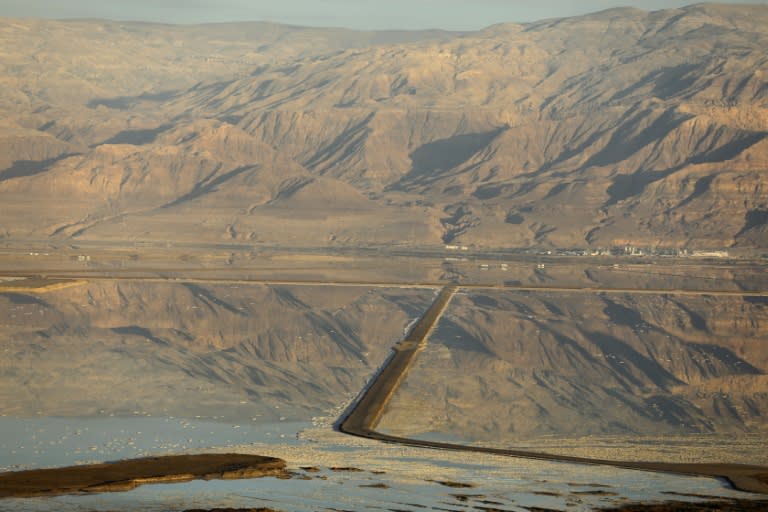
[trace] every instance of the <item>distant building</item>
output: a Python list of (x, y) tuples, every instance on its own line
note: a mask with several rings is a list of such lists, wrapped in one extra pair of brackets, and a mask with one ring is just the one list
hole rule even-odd
[(729, 255), (728, 251), (722, 250), (693, 250), (690, 255), (693, 257), (718, 258), (727, 258)]

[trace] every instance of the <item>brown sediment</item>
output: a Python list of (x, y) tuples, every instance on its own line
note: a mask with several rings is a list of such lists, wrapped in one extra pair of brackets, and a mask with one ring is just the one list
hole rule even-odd
[(0, 497), (27, 497), (82, 493), (127, 491), (144, 484), (171, 483), (201, 479), (236, 479), (286, 475), (285, 461), (276, 458), (253, 455), (231, 454), (198, 454), (151, 457), (96, 464), (4, 473), (0, 474)]
[(282, 512), (276, 509), (261, 507), (256, 508), (225, 508), (203, 509), (188, 509), (183, 512)]
[(577, 491), (573, 491), (572, 494), (578, 496), (586, 495), (593, 496), (618, 496), (618, 493), (604, 490), (600, 489), (601, 490), (591, 490)]
[(476, 486), (473, 484), (465, 483), (461, 482), (447, 481), (427, 480), (427, 481), (436, 483), (447, 487), (456, 488), (473, 488)]
[(474, 494), (470, 495), (466, 494), (452, 494), (453, 497), (458, 501), (462, 502), (466, 502), (471, 498), (475, 498), (480, 499), (485, 497), (484, 495), (480, 494)]
[(720, 463), (675, 463), (644, 461), (623, 461), (560, 455), (541, 452), (472, 446), (400, 437), (381, 433), (375, 430), (384, 411), (415, 360), (418, 353), (426, 347), (429, 335), (459, 287), (455, 286), (445, 286), (426, 313), (419, 319), (410, 332), (394, 349), (390, 357), (337, 426), (341, 432), (384, 442), (418, 447), (457, 451), (464, 451), (542, 460), (595, 465), (607, 465), (626, 469), (702, 476), (725, 479), (737, 490), (768, 495), (768, 467), (755, 465)]
[(84, 284), (86, 281), (82, 279), (54, 278), (39, 277), (26, 277), (28, 278), (6, 281), (0, 281), (0, 293), (44, 293)]
[(714, 500), (716, 501), (699, 502), (695, 503), (687, 502), (669, 502), (653, 504), (630, 504), (607, 508), (599, 509), (602, 512), (704, 512), (708, 511), (715, 512), (760, 512), (768, 510), (768, 501), (764, 500)]

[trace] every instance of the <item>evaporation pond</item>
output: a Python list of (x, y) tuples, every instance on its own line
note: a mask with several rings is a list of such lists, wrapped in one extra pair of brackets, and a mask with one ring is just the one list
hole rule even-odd
[(107, 418), (43, 417), (30, 418), (0, 417), (0, 472), (7, 471), (107, 461), (151, 455), (179, 453), (207, 448), (233, 446), (246, 444), (279, 442), (283, 444), (297, 443), (297, 433), (310, 424), (295, 422), (265, 423), (232, 423), (164, 417), (111, 417)]

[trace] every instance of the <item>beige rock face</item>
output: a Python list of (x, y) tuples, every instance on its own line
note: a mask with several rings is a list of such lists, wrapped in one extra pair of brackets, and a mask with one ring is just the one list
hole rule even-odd
[(478, 247), (601, 247), (621, 245), (758, 250), (766, 245), (768, 140), (768, 11), (765, 6), (700, 5), (663, 11), (611, 10), (587, 16), (521, 25), (500, 24), (475, 33), (370, 33), (245, 24), (188, 27), (96, 21), (1, 20), (2, 72), (0, 76), (0, 198), (5, 206), (0, 231), (6, 238), (103, 239), (243, 240), (299, 244), (473, 244)]

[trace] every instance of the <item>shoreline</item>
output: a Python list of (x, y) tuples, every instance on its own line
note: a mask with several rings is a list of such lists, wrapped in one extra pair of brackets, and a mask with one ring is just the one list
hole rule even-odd
[[(411, 328), (407, 336), (396, 345), (391, 356), (360, 394), (358, 399), (342, 416), (334, 426), (340, 432), (385, 443), (447, 451), (483, 453), (529, 459), (590, 465), (610, 466), (625, 469), (715, 478), (727, 481), (735, 490), (768, 495), (768, 467), (749, 464), (628, 461), (560, 455), (534, 450), (513, 450), (429, 441), (388, 435), (375, 430), (385, 408), (401, 383), (419, 352), (425, 348), (430, 334), (456, 292), (463, 288), (473, 288), (479, 285), (445, 285), (428, 309)], [(166, 483), (215, 478), (249, 478), (285, 475), (285, 462), (276, 458), (269, 459), (283, 464), (278, 467), (262, 467), (238, 466), (240, 457), (260, 457), (231, 454), (214, 455), (182, 455), (123, 460), (113, 463), (5, 473), (0, 475), (0, 498), (129, 490), (146, 483)], [(216, 459), (225, 466), (207, 465)], [(759, 296), (768, 292), (754, 292)]]

